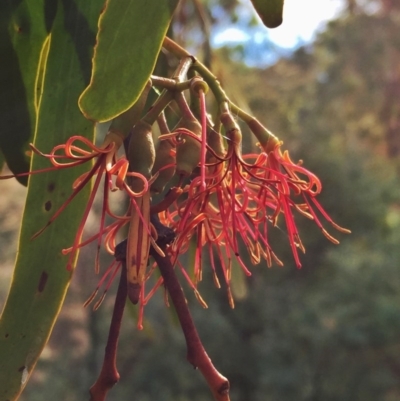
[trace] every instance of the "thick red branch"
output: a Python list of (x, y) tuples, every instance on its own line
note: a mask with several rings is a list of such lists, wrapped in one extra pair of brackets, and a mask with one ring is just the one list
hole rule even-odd
[(90, 389), (90, 401), (105, 401), (108, 391), (118, 382), (120, 377), (116, 365), (116, 357), (121, 323), (127, 296), (127, 281), (125, 263), (122, 263), (121, 273), (119, 285), (115, 301), (113, 313), (105, 352), (102, 369), (99, 376), (96, 381)]
[[(150, 252), (156, 261), (164, 280), (164, 283), (168, 291), (177, 313), (185, 338), (187, 345), (187, 359), (194, 367), (199, 369), (205, 378), (214, 396), (215, 400), (220, 401), (229, 401), (229, 381), (217, 371), (203, 346), (187, 305), (183, 291), (175, 274), (174, 269), (168, 256), (162, 257), (156, 252), (152, 248)], [(166, 253), (164, 247), (163, 251)]]

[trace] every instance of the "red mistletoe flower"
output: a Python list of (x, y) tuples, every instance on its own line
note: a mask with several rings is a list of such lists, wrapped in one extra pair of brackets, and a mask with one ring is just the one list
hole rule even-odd
[[(229, 302), (234, 306), (229, 287), (232, 258), (236, 259), (247, 276), (251, 274), (241, 257), (240, 250), (240, 242), (245, 246), (253, 264), (258, 264), (264, 258), (269, 267), (273, 261), (279, 265), (283, 264), (272, 250), (268, 238), (269, 227), (277, 225), (279, 217), (283, 216), (286, 224), (288, 238), (297, 267), (302, 267), (297, 250), (305, 251), (293, 216), (296, 211), (315, 222), (329, 240), (337, 245), (338, 241), (328, 233), (321, 223), (319, 213), (340, 232), (349, 233), (349, 231), (335, 224), (316, 199), (322, 188), (320, 180), (300, 164), (293, 163), (287, 151), (281, 152), (282, 143), (269, 133), (268, 140), (260, 153), (242, 155), (242, 139), (240, 129), (229, 113), (223, 113), (220, 120), (224, 125), (228, 148), (224, 155), (217, 154), (210, 145), (206, 144), (209, 155), (207, 163), (200, 166), (200, 174), (182, 188), (184, 195), (180, 197), (167, 209), (160, 214), (162, 222), (176, 231), (176, 238), (170, 249), (172, 259), (180, 266), (179, 256), (187, 252), (194, 237), (196, 242), (193, 272), (193, 282), (196, 287), (202, 276), (202, 255), (205, 248), (208, 252), (215, 283), (220, 286), (217, 275), (214, 252), (217, 254), (228, 290)], [(186, 135), (200, 141), (199, 137), (189, 132), (181, 130), (164, 137), (169, 139), (174, 135)]]

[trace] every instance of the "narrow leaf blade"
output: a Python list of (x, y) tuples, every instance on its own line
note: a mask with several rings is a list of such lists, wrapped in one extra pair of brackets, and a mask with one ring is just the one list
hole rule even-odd
[(99, 26), (94, 57), (91, 81), (80, 97), (79, 104), (82, 111), (87, 118), (100, 122), (107, 121), (127, 110), (134, 104), (143, 90), (154, 68), (158, 54), (160, 50), (178, 0), (107, 0), (99, 22)]
[[(33, 140), (36, 117), (34, 102), (35, 83), (37, 70), (43, 44), (47, 36), (45, 16), (43, 12), (44, 6), (44, 0), (27, 0), (19, 2), (11, 1), (0, 1), (0, 57), (1, 62), (0, 85), (3, 94), (0, 98), (0, 119), (2, 126), (0, 133), (0, 148), (10, 169), (15, 173), (21, 173), (29, 170), (29, 160), (25, 153), (28, 149), (28, 143)], [(18, 180), (26, 185), (27, 181), (26, 177), (22, 177)]]
[[(71, 192), (72, 183), (79, 175), (88, 170), (91, 166), (84, 166), (33, 175), (29, 181), (28, 192), (21, 230), (18, 254), (10, 291), (0, 321), (0, 401), (16, 400), (24, 388), (42, 350), (48, 339), (64, 299), (71, 277), (71, 272), (66, 271), (67, 257), (62, 255), (62, 249), (68, 247), (72, 244), (88, 195), (88, 191), (83, 191), (40, 236), (32, 240), (32, 236), (45, 225), (53, 214), (65, 201)], [(43, 66), (44, 72), (41, 94), (36, 102), (38, 106), (37, 127), (35, 138), (35, 146), (44, 152), (49, 152), (54, 145), (62, 143), (72, 135), (78, 134), (93, 139), (93, 124), (83, 117), (77, 105), (78, 96), (89, 81), (91, 56), (95, 38), (96, 23), (102, 4), (102, 0), (68, 2), (61, 0), (51, 30), (47, 63)], [(49, 160), (35, 155), (32, 162), (32, 171), (50, 166)]]

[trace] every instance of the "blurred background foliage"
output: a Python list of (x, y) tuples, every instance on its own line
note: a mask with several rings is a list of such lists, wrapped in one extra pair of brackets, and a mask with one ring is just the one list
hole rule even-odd
[[(237, 60), (237, 48), (223, 48), (213, 52), (209, 44), (210, 27), (229, 15), (225, 11), (240, 13), (241, 2), (218, 2), (218, 18), (205, 10), (214, 10), (216, 0), (182, 2), (170, 34), (200, 54), (213, 69), (235, 101), (252, 112), (284, 141), (294, 160), (303, 159), (306, 167), (321, 177), (324, 187), (320, 201), (336, 222), (352, 230), (351, 236), (342, 236), (340, 246), (332, 246), (311, 222), (299, 219), (298, 223), (307, 252), (302, 258), (303, 268), (296, 270), (288, 247), (284, 226), (274, 231), (273, 241), (277, 253), (285, 263), (284, 268), (260, 266), (253, 268), (253, 276), (236, 284), (236, 309), (230, 310), (224, 291), (213, 288), (211, 277), (206, 277), (200, 289), (209, 306), (208, 310), (202, 309), (188, 291), (188, 300), (205, 346), (217, 367), (232, 383), (232, 401), (398, 401), (400, 397), (400, 197), (399, 189), (400, 156), (400, 4), (395, 0), (347, 0), (342, 14), (328, 25), (312, 44), (301, 48), (266, 68), (251, 68)], [(113, 288), (100, 309), (94, 313), (81, 307), (97, 283), (93, 273), (93, 252), (86, 248), (82, 253), (69, 295), (51, 338), (21, 399), (27, 401), (54, 399), (69, 401), (87, 399), (87, 392), (100, 369), (113, 302)], [(186, 362), (184, 340), (173, 314), (165, 308), (162, 292), (158, 292), (146, 308), (145, 329), (140, 333), (135, 326), (136, 311), (130, 306), (124, 322), (118, 362), (122, 380), (110, 393), (109, 400), (172, 401), (208, 401), (211, 396), (200, 375)], [(6, 250), (1, 256), (0, 305), (4, 301), (12, 266), (20, 212), (25, 189), (7, 182), (0, 201), (1, 219), (0, 247)]]

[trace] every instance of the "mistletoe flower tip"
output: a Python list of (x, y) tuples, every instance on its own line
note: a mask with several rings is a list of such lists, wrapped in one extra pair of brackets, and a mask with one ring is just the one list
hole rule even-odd
[(301, 267), (299, 252), (305, 253), (305, 248), (302, 242), (294, 217), (296, 212), (314, 221), (321, 230), (324, 236), (334, 243), (339, 243), (323, 226), (318, 215), (322, 215), (333, 227), (346, 234), (350, 231), (336, 225), (316, 199), (321, 192), (322, 186), (319, 178), (304, 167), (302, 162), (295, 163), (291, 160), (288, 150), (281, 151), (283, 142), (271, 135), (264, 143), (259, 153), (242, 154), (242, 136), (238, 125), (227, 111), (220, 116), (227, 136), (228, 148), (224, 156), (212, 155), (213, 164), (203, 161), (203, 172), (193, 179), (184, 189), (186, 197), (173, 203), (173, 207), (162, 214), (164, 223), (174, 228), (177, 234), (175, 242), (170, 249), (176, 259), (188, 250), (193, 237), (197, 240), (194, 267), (194, 280), (195, 286), (202, 278), (202, 250), (208, 248), (212, 268), (215, 276), (214, 252), (218, 255), (227, 287), (229, 288), (231, 265), (229, 261), (235, 258), (246, 275), (251, 275), (241, 256), (243, 246), (239, 246), (239, 240), (247, 250), (252, 264), (258, 264), (263, 258), (269, 267), (273, 261), (281, 267), (282, 263), (274, 253), (269, 243), (268, 235), (270, 228), (278, 225), (279, 216), (282, 216), (286, 224), (288, 239), (297, 268)]
[[(34, 153), (50, 160), (52, 167), (28, 173), (31, 174), (73, 167), (94, 161), (89, 171), (79, 176), (72, 185), (72, 193), (67, 199), (57, 210), (43, 228), (33, 235), (32, 239), (37, 237), (50, 225), (94, 177), (94, 182), (80, 223), (77, 230), (72, 247), (63, 250), (63, 254), (69, 254), (67, 265), (68, 270), (72, 269), (77, 251), (83, 246), (97, 239), (96, 268), (97, 273), (99, 269), (98, 265), (100, 246), (103, 236), (106, 235), (105, 244), (107, 250), (112, 254), (115, 248), (115, 237), (117, 233), (129, 220), (128, 216), (116, 216), (111, 210), (109, 203), (109, 193), (118, 190), (124, 190), (130, 198), (142, 196), (143, 193), (148, 191), (149, 185), (148, 181), (140, 174), (128, 171), (129, 163), (125, 157), (118, 157), (117, 153), (123, 142), (123, 137), (117, 132), (110, 131), (106, 136), (102, 144), (98, 147), (85, 137), (76, 135), (69, 138), (66, 143), (55, 146), (49, 154), (43, 153), (31, 144), (31, 148)], [(83, 230), (101, 182), (104, 178), (103, 193), (103, 205), (100, 220), (100, 227), (98, 233), (87, 240), (81, 241)], [(138, 193), (134, 192), (126, 182), (128, 178), (142, 181), (142, 191)], [(107, 227), (105, 222), (107, 215), (115, 221)]]
[[(302, 161), (296, 164), (291, 159), (287, 150), (282, 153), (281, 150), (282, 142), (275, 142), (273, 149), (269, 147), (269, 153), (266, 153), (265, 162), (264, 179), (276, 178), (276, 183), (275, 188), (280, 209), (284, 216), (288, 233), (290, 245), (298, 267), (302, 267), (297, 254), (297, 249), (300, 249), (304, 254), (305, 250), (300, 238), (293, 215), (293, 211), (297, 211), (302, 215), (314, 221), (325, 237), (333, 243), (338, 245), (339, 241), (327, 232), (323, 226), (317, 212), (324, 217), (327, 222), (331, 224), (334, 228), (343, 233), (350, 233), (350, 230), (341, 227), (335, 223), (321, 205), (316, 198), (322, 192), (322, 185), (318, 177), (302, 166)], [(299, 196), (303, 198), (304, 203), (295, 203)]]

